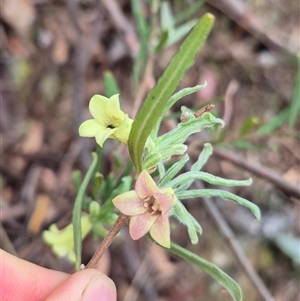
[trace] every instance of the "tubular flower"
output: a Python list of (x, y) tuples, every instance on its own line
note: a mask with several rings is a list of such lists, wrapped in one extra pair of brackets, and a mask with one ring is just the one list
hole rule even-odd
[(83, 137), (95, 137), (97, 143), (102, 147), (104, 142), (109, 138), (116, 139), (126, 144), (127, 144), (128, 139), (133, 121), (120, 108), (119, 95), (117, 94), (109, 98), (109, 99), (105, 97), (100, 95), (96, 95), (91, 98), (89, 105), (89, 109), (91, 114), (93, 118), (85, 121), (80, 125), (79, 130), (79, 135)]
[[(66, 257), (72, 264), (76, 261), (74, 249), (73, 232), (73, 225), (71, 224), (60, 230), (57, 228), (56, 224), (52, 224), (49, 228), (50, 229), (43, 232), (43, 240), (51, 247), (53, 252), (59, 257)], [(89, 215), (82, 215), (81, 219), (82, 237), (83, 239), (89, 233), (92, 227)]]
[(151, 177), (148, 172), (144, 170), (139, 176), (136, 182), (134, 190), (122, 194), (114, 198), (112, 201), (116, 208), (118, 208), (124, 215), (131, 216), (129, 224), (129, 232), (132, 239), (137, 240), (149, 232), (153, 239), (161, 245), (167, 248), (170, 248), (170, 227), (168, 214), (176, 199), (172, 188), (162, 189), (158, 188), (156, 184)]

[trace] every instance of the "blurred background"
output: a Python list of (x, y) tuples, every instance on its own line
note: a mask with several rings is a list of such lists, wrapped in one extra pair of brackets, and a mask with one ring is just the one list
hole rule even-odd
[[(299, 43), (299, 0), (227, 0), (189, 1), (177, 0), (164, 2), (125, 0), (2, 0), (0, 13), (1, 51), (0, 65), (1, 115), (1, 160), (0, 164), (1, 212), (1, 247), (11, 253), (41, 266), (72, 273), (75, 267), (64, 258), (57, 258), (41, 238), (41, 233), (53, 223), (62, 228), (70, 223), (76, 193), (72, 180), (72, 173), (78, 169), (85, 173), (91, 162), (91, 152), (95, 147), (94, 139), (78, 137), (78, 127), (82, 121), (89, 118), (88, 103), (93, 94), (105, 94), (104, 73), (110, 71), (119, 87), (122, 108), (131, 117), (179, 47), (180, 43), (193, 24), (206, 12), (212, 12), (216, 18), (215, 26), (194, 65), (183, 79), (180, 88), (207, 83), (206, 88), (181, 100), (172, 110), (161, 130), (171, 129), (179, 120), (180, 106), (198, 109), (210, 103), (216, 105), (212, 113), (224, 119), (226, 127), (190, 137), (189, 156), (196, 159), (205, 142), (213, 143), (214, 153), (204, 170), (226, 178), (241, 179), (252, 177), (253, 183), (251, 187), (235, 188), (231, 191), (257, 204), (262, 210), (262, 222), (257, 222), (246, 209), (232, 203), (213, 199), (206, 200), (198, 199), (186, 204), (190, 212), (199, 220), (203, 230), (199, 244), (191, 245), (185, 227), (174, 222), (172, 240), (216, 264), (237, 281), (241, 286), (247, 301), (273, 300), (284, 301), (299, 300), (300, 228), (299, 218), (300, 184), (300, 143), (299, 138), (300, 82)], [(101, 260), (100, 268), (116, 282), (119, 301), (177, 301), (231, 300), (230, 296), (216, 281), (194, 266), (175, 257), (144, 239), (134, 242), (128, 236), (127, 229), (124, 229)], [(114, 172), (117, 158), (124, 163), (129, 157), (117, 151), (114, 143), (108, 143), (103, 152), (103, 176)], [(83, 260), (86, 264), (99, 244), (90, 234), (83, 244)], [(139, 19), (153, 26), (152, 34), (146, 38)], [(157, 46), (154, 51), (139, 51), (145, 44)], [(157, 14), (153, 17), (153, 9), (155, 2)]]

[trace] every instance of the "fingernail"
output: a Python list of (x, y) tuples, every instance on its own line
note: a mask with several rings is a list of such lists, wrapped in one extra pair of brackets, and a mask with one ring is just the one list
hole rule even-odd
[(97, 278), (92, 280), (87, 286), (83, 294), (82, 301), (116, 301), (116, 292), (115, 287), (111, 280), (108, 278), (100, 277), (102, 278)]

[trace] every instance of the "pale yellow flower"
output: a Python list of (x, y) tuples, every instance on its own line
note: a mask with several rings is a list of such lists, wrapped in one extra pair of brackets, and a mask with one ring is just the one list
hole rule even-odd
[[(51, 248), (54, 254), (55, 254), (59, 257), (66, 257), (71, 263), (75, 263), (76, 259), (75, 257), (73, 237), (73, 225), (71, 224), (60, 230), (57, 228), (56, 224), (52, 224), (49, 228), (50, 229), (43, 232), (43, 239)], [(90, 231), (92, 227), (92, 224), (88, 215), (84, 215), (81, 217), (82, 237), (83, 239)]]
[(91, 98), (89, 105), (89, 109), (91, 114), (93, 118), (83, 122), (79, 128), (79, 135), (83, 137), (95, 137), (97, 143), (102, 147), (104, 142), (109, 138), (116, 139), (126, 144), (128, 140), (133, 120), (129, 118), (127, 114), (125, 114), (120, 108), (119, 97), (118, 93), (109, 98), (100, 95), (96, 95)]

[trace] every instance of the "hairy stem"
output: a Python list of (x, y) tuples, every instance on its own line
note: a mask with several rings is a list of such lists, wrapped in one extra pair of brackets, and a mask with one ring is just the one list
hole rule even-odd
[(104, 253), (108, 248), (112, 242), (123, 226), (127, 223), (128, 223), (129, 217), (122, 214), (120, 214), (116, 222), (102, 242), (93, 256), (87, 265), (86, 268), (95, 268), (96, 265)]

